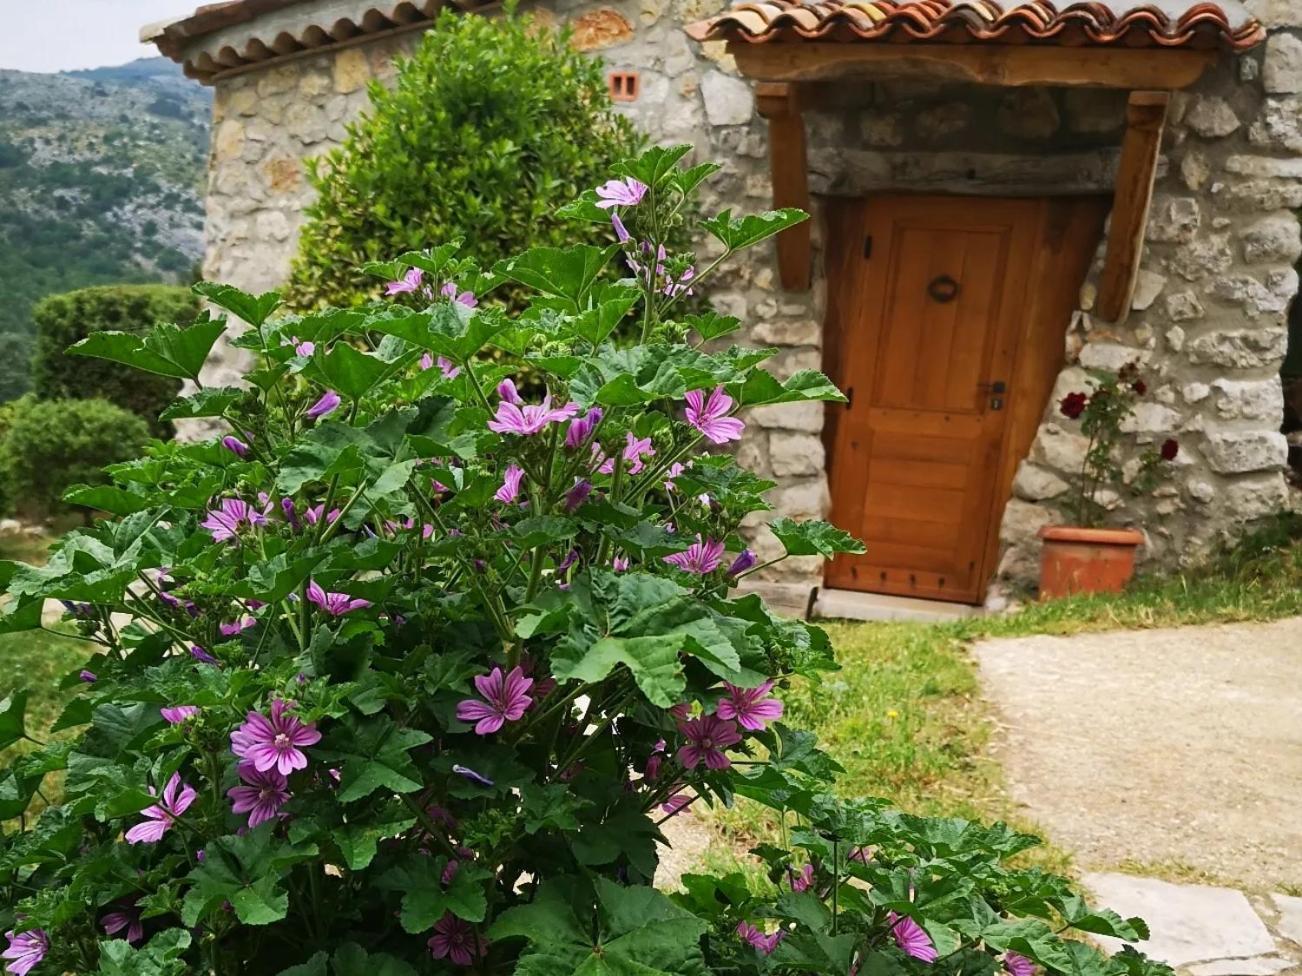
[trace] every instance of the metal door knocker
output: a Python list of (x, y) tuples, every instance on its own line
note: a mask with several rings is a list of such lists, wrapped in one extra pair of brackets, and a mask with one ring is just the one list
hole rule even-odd
[(928, 295), (935, 301), (939, 303), (947, 303), (956, 298), (960, 290), (959, 283), (949, 275), (941, 275), (930, 282), (927, 287)]

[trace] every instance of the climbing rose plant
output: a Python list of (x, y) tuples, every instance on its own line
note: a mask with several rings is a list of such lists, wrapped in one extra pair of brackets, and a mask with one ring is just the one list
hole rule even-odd
[[(767, 566), (738, 533), (771, 486), (717, 451), (742, 437), (747, 406), (841, 399), (822, 374), (801, 371), (781, 381), (759, 367), (775, 351), (717, 342), (740, 324), (720, 315), (679, 316), (680, 299), (734, 255), (804, 218), (794, 211), (704, 220), (719, 257), (706, 267), (661, 245), (714, 165), (682, 166), (683, 149), (649, 151), (565, 212), (612, 225), (621, 245), (535, 249), (481, 273), (447, 245), (371, 266), (395, 301), (294, 317), (277, 315), (278, 297), (201, 284), (205, 298), (251, 325), (235, 342), (256, 357), (247, 389), (200, 388), (168, 409), (170, 418), (223, 418), (232, 432), (205, 444), (156, 444), (143, 459), (113, 466), (114, 485), (74, 489), (72, 499), (113, 516), (63, 538), (44, 567), (5, 563), (4, 631), (39, 628), (45, 600), (61, 600), (89, 658), (67, 682), (71, 700), (44, 744), (25, 728), (23, 691), (0, 703), (0, 746), (31, 744), (0, 777), (0, 815), (16, 824), (0, 843), (5, 971), (15, 974), (330, 976), (434, 974), (964, 974), (1156, 976), (1170, 972), (1129, 949), (1109, 959), (1070, 933), (1144, 937), (1143, 923), (1090, 907), (1063, 879), (1007, 861), (1036, 842), (1005, 827), (902, 815), (880, 800), (837, 796), (837, 766), (808, 733), (784, 725), (780, 688), (834, 667), (827, 637), (815, 626), (779, 617), (732, 585)], [(749, 874), (689, 875), (672, 895), (652, 888), (667, 821), (693, 806), (741, 802), (770, 807), (783, 843), (755, 847)], [(226, 321), (208, 317), (183, 330), (164, 325), (145, 336), (97, 333), (75, 350), (192, 382)], [(772, 520), (780, 558), (861, 551), (857, 542), (827, 524)], [(491, 299), (501, 281), (533, 290), (530, 307), (513, 315)], [(629, 319), (642, 340), (620, 348), (609, 338)]]

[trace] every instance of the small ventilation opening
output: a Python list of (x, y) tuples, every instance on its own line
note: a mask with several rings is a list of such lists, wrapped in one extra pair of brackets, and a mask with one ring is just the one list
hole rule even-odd
[(608, 86), (611, 99), (616, 102), (631, 102), (636, 100), (640, 91), (639, 76), (637, 72), (629, 71), (616, 71), (610, 73), (608, 77)]

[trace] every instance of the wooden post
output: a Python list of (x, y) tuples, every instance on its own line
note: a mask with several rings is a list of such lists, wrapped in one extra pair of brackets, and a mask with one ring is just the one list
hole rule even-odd
[[(760, 82), (756, 88), (757, 111), (768, 121), (773, 204), (775, 208), (794, 207), (810, 212), (804, 121), (801, 113), (797, 86), (786, 83)], [(780, 282), (785, 291), (804, 291), (809, 288), (811, 275), (811, 248), (810, 221), (805, 221), (780, 233), (776, 239)]]
[(1169, 96), (1166, 91), (1132, 91), (1129, 97), (1127, 108), (1127, 123), (1116, 179), (1105, 261), (1098, 292), (1097, 313), (1101, 319), (1115, 323), (1123, 321), (1129, 312), (1135, 283), (1138, 273)]

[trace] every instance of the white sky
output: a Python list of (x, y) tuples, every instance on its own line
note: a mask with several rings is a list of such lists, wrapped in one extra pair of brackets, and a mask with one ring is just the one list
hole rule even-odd
[(206, 0), (0, 0), (0, 16), (4, 25), (0, 32), (0, 68), (46, 72), (117, 65), (139, 58), (157, 56), (157, 48), (139, 44), (138, 31), (145, 24), (190, 13)]

